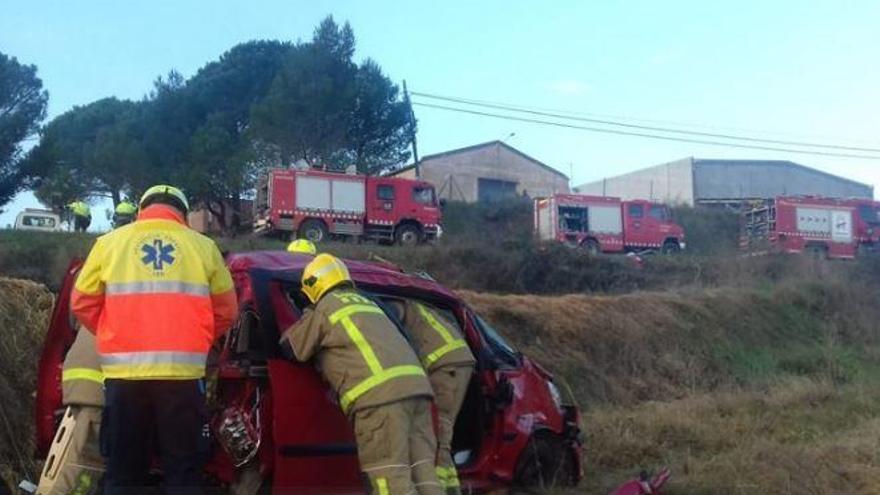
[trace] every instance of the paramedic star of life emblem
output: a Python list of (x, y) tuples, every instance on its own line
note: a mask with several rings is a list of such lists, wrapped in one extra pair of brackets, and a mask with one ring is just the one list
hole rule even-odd
[(138, 256), (142, 266), (148, 270), (154, 275), (163, 276), (176, 265), (176, 262), (179, 257), (177, 246), (173, 239), (162, 235), (151, 235), (143, 238), (137, 243), (138, 249)]

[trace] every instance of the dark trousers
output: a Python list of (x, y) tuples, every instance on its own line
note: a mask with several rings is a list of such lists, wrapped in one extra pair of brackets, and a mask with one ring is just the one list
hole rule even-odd
[(150, 484), (149, 472), (156, 453), (161, 462), (166, 493), (176, 495), (200, 494), (202, 469), (205, 461), (209, 439), (209, 432), (206, 421), (204, 388), (201, 380), (129, 380), (107, 379), (105, 383), (105, 397), (101, 433), (102, 452), (107, 461), (104, 483), (104, 494), (111, 495), (138, 493)]
[(74, 215), (74, 230), (77, 232), (85, 232), (89, 226), (91, 222), (91, 216), (86, 216)]

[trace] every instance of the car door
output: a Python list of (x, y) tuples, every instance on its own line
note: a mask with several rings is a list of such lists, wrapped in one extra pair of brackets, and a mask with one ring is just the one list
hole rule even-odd
[(297, 291), (299, 275), (253, 270), (251, 275), (264, 338), (273, 348), (267, 360), (272, 406), (272, 439), (274, 454), (273, 493), (359, 493), (363, 491), (355, 442), (352, 430), (336, 401), (335, 395), (310, 363), (295, 363), (282, 358), (279, 353), (277, 344), (280, 333), (298, 320), (305, 303)]

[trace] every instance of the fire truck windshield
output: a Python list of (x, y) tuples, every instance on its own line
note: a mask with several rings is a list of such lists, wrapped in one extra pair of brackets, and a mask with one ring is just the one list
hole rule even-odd
[(421, 186), (419, 187), (414, 187), (413, 192), (413, 200), (417, 203), (432, 206), (436, 205), (433, 187), (425, 186)]
[(649, 212), (650, 216), (658, 220), (664, 221), (669, 219), (670, 215), (667, 207), (663, 205), (652, 205)]
[(876, 225), (880, 224), (880, 209), (869, 205), (861, 205), (858, 209), (860, 218), (864, 221), (869, 224)]

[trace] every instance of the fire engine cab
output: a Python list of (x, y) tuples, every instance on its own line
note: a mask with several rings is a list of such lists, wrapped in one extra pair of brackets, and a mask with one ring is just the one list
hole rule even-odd
[(255, 205), (254, 232), (259, 233), (274, 233), (286, 237), (306, 238), (314, 242), (321, 242), (332, 236), (339, 238), (352, 237), (410, 245), (434, 240), (441, 235), (441, 211), (432, 185), (427, 182), (400, 178), (378, 177), (310, 170), (274, 169), (264, 176), (258, 186)]

